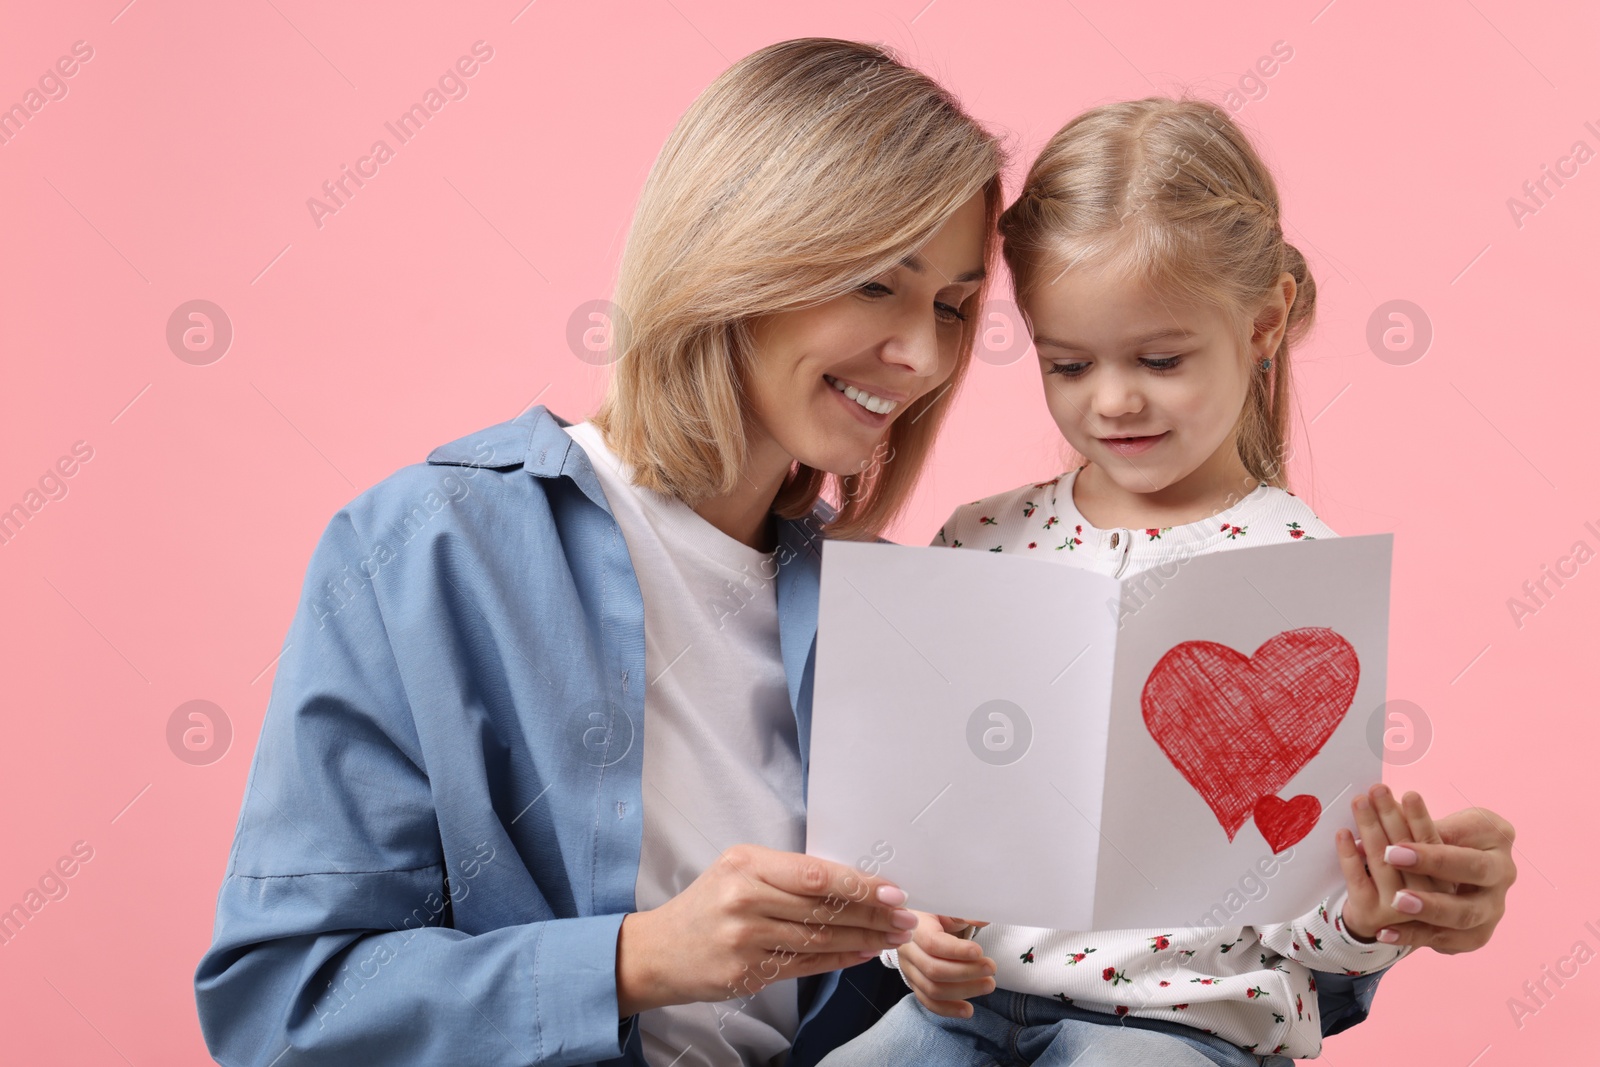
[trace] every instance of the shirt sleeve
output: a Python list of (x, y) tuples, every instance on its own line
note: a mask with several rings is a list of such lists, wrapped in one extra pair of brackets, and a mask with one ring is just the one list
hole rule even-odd
[(963, 537), (961, 530), (964, 525), (964, 513), (967, 507), (957, 507), (935, 534), (930, 543), (930, 547), (963, 547)]
[(880, 951), (880, 962), (885, 966), (897, 971), (907, 988), (913, 988), (898, 964), (898, 951), (895, 947)]
[(1344, 929), (1341, 914), (1349, 893), (1346, 889), (1335, 898), (1326, 898), (1313, 910), (1290, 922), (1270, 925), (1258, 928), (1263, 945), (1281, 956), (1294, 960), (1315, 971), (1339, 973), (1354, 976), (1371, 974), (1392, 965), (1411, 951), (1411, 946), (1393, 945), (1375, 941), (1369, 944), (1357, 940)]
[(590, 1063), (620, 1056), (633, 1020), (618, 1020), (614, 965), (621, 914), (535, 921), (474, 933), (453, 928), (440, 828), (413, 716), (373, 585), (351, 581), (349, 600), (330, 601), (327, 593), (372, 557), (347, 508), (333, 518), (313, 553), (299, 606), (288, 634), (251, 767), (217, 908), (213, 939), (194, 976), (201, 1029), (212, 1056), (227, 1067), (381, 1063), (395, 1067), (469, 1063), (499, 1067)]

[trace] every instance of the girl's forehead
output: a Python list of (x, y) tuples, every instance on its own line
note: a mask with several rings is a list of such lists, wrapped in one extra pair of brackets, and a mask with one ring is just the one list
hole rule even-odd
[(1131, 349), (1148, 343), (1200, 341), (1228, 330), (1226, 318), (1218, 308), (1179, 297), (1127, 278), (1068, 274), (1029, 295), (1021, 304), (1036, 344), (1083, 352)]
[(1080, 321), (1126, 322), (1130, 318), (1192, 321), (1209, 318), (1215, 309), (1184, 294), (1154, 284), (1129, 272), (1079, 268), (1060, 272), (1030, 292), (1023, 302), (1030, 315), (1057, 316), (1064, 315)]

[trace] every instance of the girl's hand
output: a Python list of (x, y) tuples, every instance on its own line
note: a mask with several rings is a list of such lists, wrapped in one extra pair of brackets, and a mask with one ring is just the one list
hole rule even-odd
[(956, 935), (968, 926), (987, 924), (914, 911), (918, 921), (913, 942), (898, 949), (899, 966), (918, 1000), (933, 1013), (952, 1018), (967, 1018), (974, 1012), (967, 999), (994, 991), (996, 966), (977, 943)]
[(1336, 842), (1348, 892), (1342, 916), (1343, 927), (1356, 941), (1397, 943), (1400, 937), (1391, 927), (1407, 922), (1412, 914), (1401, 910), (1419, 908), (1423, 899), (1418, 892), (1439, 892), (1443, 888), (1430, 877), (1390, 866), (1383, 858), (1390, 840), (1412, 839), (1419, 832), (1436, 835), (1417, 794), (1407, 794), (1417, 799), (1413, 806), (1427, 826), (1414, 826), (1393, 798), (1390, 788), (1380, 783), (1353, 798), (1352, 807), (1362, 839), (1359, 847), (1348, 830), (1337, 831)]
[(1431, 948), (1445, 955), (1473, 951), (1487, 943), (1505, 913), (1507, 894), (1517, 875), (1513, 854), (1515, 830), (1510, 822), (1487, 808), (1468, 808), (1432, 821), (1420, 796), (1409, 791), (1404, 798), (1405, 813), (1413, 835), (1397, 837), (1389, 831), (1390, 847), (1383, 851), (1386, 863), (1399, 870), (1433, 876), (1439, 888), (1436, 892), (1418, 892), (1422, 909), (1392, 928), (1398, 936), (1397, 944)]
[(618, 936), (616, 965), (619, 1018), (652, 1008), (693, 1002), (716, 1002), (751, 996), (773, 982), (840, 969), (874, 958), (882, 949), (908, 944), (919, 917), (902, 907), (906, 894), (882, 877), (869, 877), (854, 868), (815, 857), (743, 844), (730, 848), (681, 893), (657, 908), (625, 915)]

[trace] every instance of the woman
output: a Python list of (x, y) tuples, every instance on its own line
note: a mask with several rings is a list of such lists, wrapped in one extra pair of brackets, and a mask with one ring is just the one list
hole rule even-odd
[[(764, 48), (721, 75), (680, 120), (646, 182), (619, 275), (621, 363), (595, 421), (571, 427), (542, 408), (442, 447), (360, 495), (334, 517), (315, 550), (273, 689), (219, 900), (215, 937), (195, 976), (202, 1026), (213, 1056), (228, 1064), (809, 1064), (871, 1023), (906, 987), (870, 957), (909, 940), (917, 919), (898, 890), (873, 872), (801, 856), (820, 537), (873, 537), (906, 501), (968, 362), (993, 255), (1002, 152), (944, 90), (870, 45), (807, 39)], [(1502, 912), (1510, 865), (1464, 814), (1439, 821), (1446, 843), (1419, 844), (1419, 868), (1481, 888), (1477, 897), (1432, 895), (1409, 935), (1459, 949), (1483, 943)], [(1377, 977), (1329, 990), (1325, 1020), (1338, 1029), (1363, 1017)], [(818, 501), (830, 481), (839, 510)]]

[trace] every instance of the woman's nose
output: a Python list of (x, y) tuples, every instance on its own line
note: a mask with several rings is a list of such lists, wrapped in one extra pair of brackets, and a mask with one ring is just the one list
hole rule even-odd
[(905, 317), (885, 344), (882, 355), (885, 362), (904, 367), (919, 377), (931, 376), (939, 372), (942, 356), (938, 323), (929, 317), (919, 315)]

